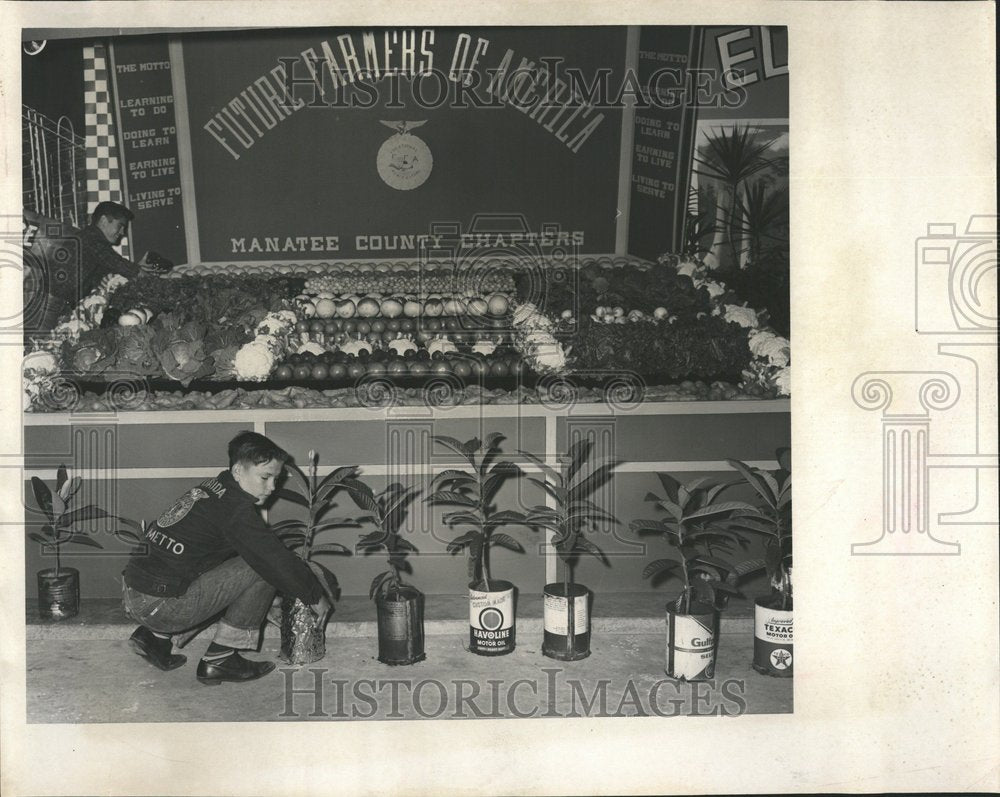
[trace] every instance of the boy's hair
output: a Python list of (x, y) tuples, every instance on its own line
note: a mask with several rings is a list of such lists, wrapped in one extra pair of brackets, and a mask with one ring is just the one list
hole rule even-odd
[(101, 201), (94, 209), (91, 216), (91, 222), (95, 224), (103, 215), (116, 220), (123, 220), (130, 223), (134, 218), (134, 214), (125, 206), (115, 202), (109, 201)]
[(254, 432), (246, 431), (239, 434), (231, 440), (228, 447), (229, 465), (231, 467), (238, 463), (258, 465), (277, 460), (283, 464), (290, 459), (290, 455), (265, 436)]

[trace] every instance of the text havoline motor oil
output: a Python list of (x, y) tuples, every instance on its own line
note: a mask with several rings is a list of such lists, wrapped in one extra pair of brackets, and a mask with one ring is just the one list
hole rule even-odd
[(513, 651), (515, 647), (515, 615), (514, 586), (508, 582), (499, 580), (490, 582), (491, 590), (487, 592), (479, 588), (478, 584), (469, 586), (470, 626), (470, 651), (479, 655), (491, 656), (504, 655)]

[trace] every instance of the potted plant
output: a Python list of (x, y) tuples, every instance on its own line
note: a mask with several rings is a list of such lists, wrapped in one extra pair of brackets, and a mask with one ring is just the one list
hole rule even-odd
[(509, 654), (515, 648), (515, 588), (509, 581), (493, 579), (490, 569), (490, 548), (495, 545), (523, 553), (523, 548), (514, 538), (496, 530), (508, 524), (527, 524), (525, 516), (515, 511), (498, 511), (493, 501), (502, 481), (520, 470), (508, 461), (496, 461), (503, 435), (492, 432), (484, 443), (475, 437), (463, 443), (448, 436), (434, 435), (432, 440), (456, 453), (470, 464), (468, 470), (451, 468), (436, 475), (431, 482), (432, 493), (425, 500), (433, 504), (456, 506), (456, 510), (445, 514), (443, 518), (448, 527), (468, 529), (448, 543), (447, 550), (453, 554), (465, 549), (468, 555), (470, 610), (470, 650), (474, 653), (488, 656)]
[(61, 565), (61, 550), (65, 544), (76, 544), (103, 549), (101, 544), (78, 526), (82, 522), (111, 517), (106, 511), (95, 505), (73, 508), (74, 499), (78, 494), (83, 480), (78, 476), (69, 479), (65, 465), (60, 465), (57, 471), (56, 488), (54, 492), (38, 477), (31, 477), (32, 491), (38, 508), (47, 520), (38, 531), (27, 531), (28, 538), (55, 550), (55, 567), (38, 571), (37, 580), (40, 617), (44, 619), (59, 620), (75, 616), (79, 611), (80, 591), (79, 570)]
[(580, 439), (571, 445), (558, 470), (548, 465), (531, 452), (518, 451), (541, 469), (545, 478), (527, 477), (530, 481), (542, 487), (551, 498), (554, 506), (535, 506), (527, 512), (527, 522), (532, 526), (540, 526), (553, 532), (552, 544), (563, 564), (563, 581), (545, 585), (543, 599), (543, 654), (551, 658), (567, 661), (579, 660), (590, 655), (590, 630), (589, 589), (574, 582), (574, 570), (581, 554), (588, 553), (609, 564), (602, 551), (584, 534), (620, 521), (592, 501), (590, 496), (612, 478), (615, 463), (605, 463), (585, 474), (584, 466), (588, 461), (593, 445), (589, 439)]
[[(308, 453), (308, 478), (297, 466), (290, 464), (286, 469), (291, 477), (290, 488), (278, 489), (276, 496), (306, 508), (308, 518), (283, 520), (270, 526), (284, 543), (306, 561), (317, 577), (332, 604), (339, 596), (339, 585), (333, 572), (314, 558), (320, 555), (350, 555), (351, 551), (344, 545), (333, 542), (318, 543), (317, 538), (322, 532), (355, 524), (350, 518), (326, 518), (328, 512), (334, 505), (332, 495), (343, 486), (343, 481), (354, 476), (357, 471), (356, 465), (337, 468), (320, 480), (317, 475), (317, 454), (311, 449)], [(325, 655), (325, 628), (320, 619), (301, 599), (284, 596), (281, 602), (280, 628), (281, 632), (281, 660), (298, 665), (317, 661)]]
[(757, 506), (750, 511), (737, 512), (728, 521), (733, 530), (761, 534), (765, 539), (765, 555), (762, 567), (767, 571), (772, 592), (755, 600), (754, 670), (774, 677), (791, 677), (793, 673), (792, 529), (791, 449), (781, 449), (777, 452), (778, 470), (770, 472), (752, 467), (738, 460), (726, 460), (756, 493)]
[(753, 506), (739, 501), (718, 501), (718, 494), (729, 485), (711, 485), (703, 478), (682, 485), (667, 474), (657, 474), (665, 491), (664, 498), (649, 492), (645, 498), (667, 512), (665, 520), (634, 520), (630, 529), (640, 534), (659, 534), (677, 550), (679, 559), (659, 559), (647, 564), (642, 578), (651, 578), (654, 585), (664, 578), (674, 576), (682, 580), (683, 588), (679, 596), (666, 605), (667, 636), (666, 657), (666, 675), (686, 681), (707, 680), (713, 678), (718, 641), (719, 615), (730, 595), (741, 595), (731, 580), (736, 568), (716, 554), (720, 551), (727, 552), (744, 539), (721, 523), (737, 511), (752, 511)]
[(356, 547), (367, 554), (386, 551), (388, 569), (374, 576), (368, 595), (376, 604), (378, 636), (378, 661), (390, 665), (408, 665), (424, 659), (424, 595), (417, 588), (403, 582), (402, 573), (413, 573), (408, 554), (417, 552), (416, 547), (400, 535), (399, 530), (406, 516), (407, 507), (418, 493), (414, 488), (393, 483), (377, 494), (365, 483), (357, 479), (346, 479), (342, 482), (360, 509), (371, 513), (355, 519), (360, 523), (373, 523), (375, 530), (362, 536)]

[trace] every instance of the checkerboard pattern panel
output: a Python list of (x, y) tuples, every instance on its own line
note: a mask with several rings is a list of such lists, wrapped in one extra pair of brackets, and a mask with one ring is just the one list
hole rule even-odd
[[(123, 202), (123, 196), (113, 110), (112, 110), (106, 52), (103, 43), (83, 47), (84, 79), (86, 169), (88, 214), (101, 201)], [(132, 258), (127, 237), (117, 248), (122, 256)]]

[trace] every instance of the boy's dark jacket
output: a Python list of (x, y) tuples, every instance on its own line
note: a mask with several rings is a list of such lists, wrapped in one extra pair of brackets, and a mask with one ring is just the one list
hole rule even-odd
[(173, 597), (182, 595), (196, 578), (235, 555), (239, 555), (263, 578), (285, 596), (298, 598), (310, 605), (315, 604), (322, 595), (320, 584), (304, 561), (285, 546), (263, 521), (256, 508), (254, 497), (242, 489), (228, 470), (186, 492), (147, 529), (145, 542), (149, 553), (132, 555), (123, 573), (127, 585), (139, 591), (154, 596)]

